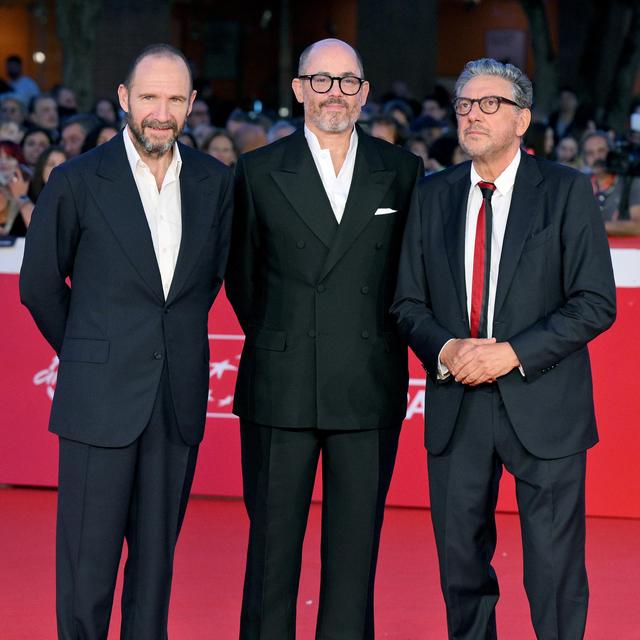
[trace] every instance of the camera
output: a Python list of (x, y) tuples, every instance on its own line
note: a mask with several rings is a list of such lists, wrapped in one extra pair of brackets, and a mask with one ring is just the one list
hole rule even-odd
[(640, 146), (627, 141), (623, 141), (616, 144), (614, 148), (608, 153), (606, 161), (606, 170), (610, 173), (622, 176), (636, 177), (640, 177)]

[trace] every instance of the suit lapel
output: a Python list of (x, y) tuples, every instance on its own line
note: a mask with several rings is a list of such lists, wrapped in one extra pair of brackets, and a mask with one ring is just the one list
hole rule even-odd
[(494, 314), (494, 318), (498, 317), (510, 286), (525, 243), (533, 223), (542, 210), (543, 204), (543, 193), (539, 186), (542, 181), (542, 177), (534, 160), (522, 151), (521, 161), (516, 176), (503, 244), (498, 275)]
[(358, 128), (358, 146), (352, 180), (343, 216), (319, 279), (325, 278), (331, 270), (348, 250), (358, 236), (374, 217), (375, 212), (391, 185), (396, 175), (396, 170), (386, 170), (384, 162), (376, 148), (371, 144), (369, 137)]
[(443, 227), (448, 261), (455, 285), (457, 299), (460, 306), (461, 317), (465, 318), (466, 326), (469, 327), (466, 293), (465, 268), (465, 233), (467, 206), (470, 187), (470, 161), (453, 170), (447, 179), (453, 185), (444, 196), (440, 205), (445, 217)]
[(219, 194), (207, 191), (203, 182), (208, 178), (208, 174), (192, 156), (189, 149), (180, 144), (180, 151), (182, 162), (180, 177), (181, 209), (182, 231), (180, 248), (169, 292), (167, 298), (167, 303), (171, 302), (181, 290), (198, 259), (202, 248), (208, 237), (213, 221), (212, 211), (215, 214)]
[(103, 214), (127, 257), (135, 269), (156, 297), (164, 301), (161, 278), (149, 228), (140, 197), (127, 158), (121, 133), (103, 146), (103, 152), (95, 174), (87, 176), (90, 188)]
[(270, 172), (273, 178), (298, 215), (327, 248), (331, 247), (338, 227), (337, 222), (304, 135), (302, 129), (290, 136), (287, 140), (281, 167)]

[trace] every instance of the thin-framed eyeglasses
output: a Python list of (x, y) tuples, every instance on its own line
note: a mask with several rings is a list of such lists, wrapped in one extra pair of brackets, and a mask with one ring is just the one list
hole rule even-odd
[(502, 103), (510, 104), (518, 108), (523, 108), (519, 104), (512, 100), (499, 96), (486, 96), (475, 99), (463, 97), (459, 97), (452, 101), (453, 107), (456, 114), (463, 116), (469, 114), (472, 108), (474, 103), (478, 103), (480, 110), (484, 113), (489, 115), (496, 113), (499, 109)]
[(311, 87), (313, 91), (320, 94), (329, 92), (333, 86), (334, 82), (338, 82), (340, 90), (343, 94), (351, 96), (357, 94), (360, 90), (365, 81), (364, 79), (350, 75), (337, 77), (319, 73), (320, 74), (302, 75), (297, 76), (300, 79), (308, 79)]

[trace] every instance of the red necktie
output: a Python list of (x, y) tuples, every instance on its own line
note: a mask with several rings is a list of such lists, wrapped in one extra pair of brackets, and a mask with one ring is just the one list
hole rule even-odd
[(479, 211), (476, 228), (474, 251), (472, 284), (470, 328), (472, 338), (487, 337), (487, 320), (491, 255), (492, 216), (491, 197), (496, 188), (495, 184), (481, 181), (478, 185), (482, 191), (483, 200)]

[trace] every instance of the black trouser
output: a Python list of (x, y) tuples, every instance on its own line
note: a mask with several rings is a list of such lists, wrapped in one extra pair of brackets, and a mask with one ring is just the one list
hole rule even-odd
[(499, 595), (498, 582), (491, 563), (496, 544), (495, 509), (503, 464), (515, 477), (523, 544), (524, 578), (534, 629), (539, 640), (577, 640), (583, 637), (588, 603), (588, 587), (585, 563), (585, 480), (586, 452), (564, 458), (545, 460), (533, 456), (522, 446), (509, 421), (497, 385), (487, 385), (466, 390), (453, 438), (442, 455), (428, 455), (431, 508), (440, 566), (441, 583), (447, 610), (449, 638), (459, 640), (482, 640), (496, 638), (495, 606)]
[(303, 542), (319, 455), (322, 451), (323, 496), (321, 558), (322, 562), (320, 596), (316, 638), (324, 640), (368, 640), (374, 638), (373, 601), (375, 572), (385, 501), (396, 457), (399, 429), (352, 431), (294, 430), (262, 426), (243, 420), (241, 424), (242, 459), (245, 504), (251, 521), (240, 631), (241, 640), (290, 640), (295, 638), (296, 608)]
[(105, 640), (107, 636), (117, 572), (125, 537), (128, 549), (123, 588), (121, 639), (126, 640), (159, 640), (167, 638), (167, 621), (175, 546), (184, 515), (195, 468), (198, 447), (184, 445), (177, 429), (165, 373), (163, 378), (149, 423), (139, 438), (130, 445), (122, 448), (102, 448), (60, 438), (59, 487), (56, 560), (58, 637), (62, 640)]

